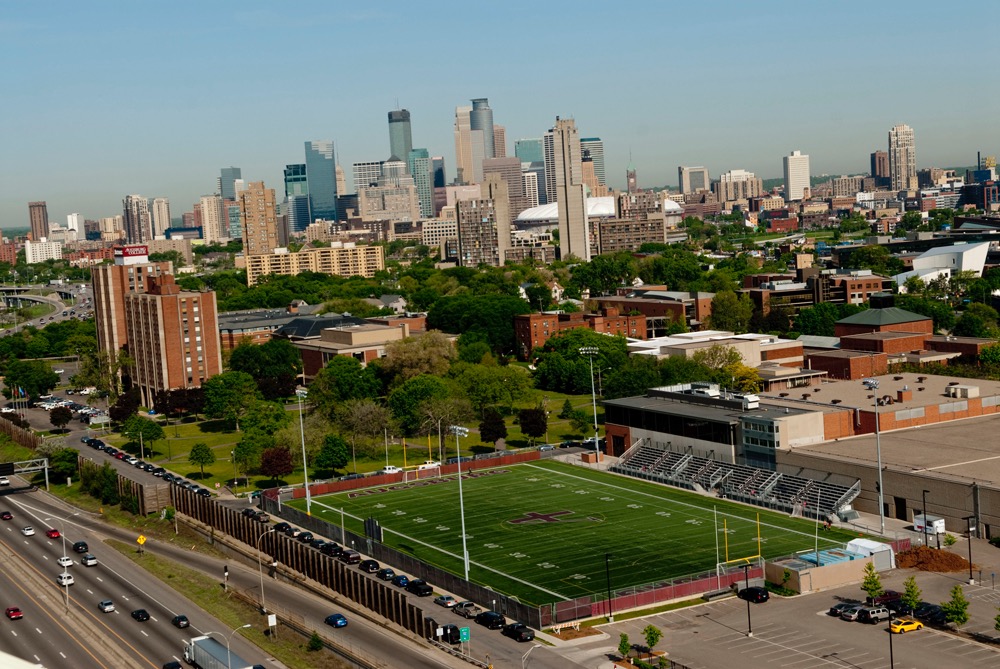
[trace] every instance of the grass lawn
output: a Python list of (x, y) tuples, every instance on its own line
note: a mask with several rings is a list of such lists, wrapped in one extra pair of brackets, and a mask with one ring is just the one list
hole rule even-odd
[[(813, 548), (815, 523), (564, 463), (546, 461), (493, 470), (491, 474), (463, 480), (465, 517), (471, 579), (536, 605), (603, 592), (606, 586), (604, 553), (612, 553), (611, 578), (618, 589), (715, 569), (717, 536), (720, 559), (725, 559), (727, 541), (729, 559), (757, 556), (757, 513), (760, 517), (762, 554), (771, 558)], [(378, 488), (313, 498), (313, 510), (338, 525), (343, 506), (349, 529), (363, 534), (363, 519), (373, 515), (383, 526), (385, 543), (460, 575), (463, 569), (457, 479), (453, 476), (436, 479), (437, 484), (391, 490)], [(842, 545), (855, 535), (837, 530), (820, 534), (821, 548)], [(712, 508), (718, 509), (718, 534)], [(304, 499), (291, 504), (304, 509)]]

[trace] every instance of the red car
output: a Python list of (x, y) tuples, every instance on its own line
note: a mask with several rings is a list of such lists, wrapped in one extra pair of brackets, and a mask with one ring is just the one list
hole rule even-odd
[(5, 609), (5, 615), (11, 620), (18, 620), (22, 618), (23, 614), (21, 610), (17, 607), (9, 607)]
[(13, 519), (13, 516), (11, 512), (7, 511), (2, 511), (4, 512), (0, 512), (0, 520), (9, 520)]
[(59, 530), (55, 529), (50, 529), (46, 531), (46, 536), (51, 539), (56, 539), (61, 537)]

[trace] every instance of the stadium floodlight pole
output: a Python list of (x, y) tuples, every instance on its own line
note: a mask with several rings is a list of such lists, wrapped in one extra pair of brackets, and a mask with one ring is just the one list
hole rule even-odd
[(308, 479), (304, 433), (303, 406), (303, 400), (308, 395), (308, 391), (304, 389), (296, 389), (296, 394), (299, 400), (300, 435), (303, 461), (304, 483), (307, 512), (307, 516), (311, 516), (311, 498)]
[(610, 575), (610, 560), (613, 556), (609, 553), (605, 552), (606, 570), (607, 591), (608, 597), (608, 620), (610, 624), (614, 622), (612, 603), (612, 595)]
[(594, 346), (585, 346), (578, 349), (580, 355), (588, 356), (590, 364), (590, 369), (592, 392), (592, 399), (594, 423), (595, 435), (594, 440), (594, 450), (599, 452), (599, 430), (596, 406), (596, 394), (594, 382), (594, 378), (593, 357), (599, 353), (599, 349)]
[[(878, 403), (878, 396), (875, 392), (874, 399), (875, 432), (878, 476), (877, 480), (878, 492), (878, 501), (880, 524), (880, 534), (885, 536), (884, 496), (883, 485), (882, 463), (880, 443), (880, 433)], [(877, 391), (879, 387), (879, 382), (877, 378), (872, 377), (863, 380), (863, 385), (870, 390)]]
[[(750, 597), (749, 594), (746, 596), (748, 629), (746, 636), (749, 637), (753, 636), (752, 630), (750, 606)], [(749, 573), (750, 565), (747, 564), (742, 566), (745, 572), (745, 587), (749, 589)]]
[(924, 489), (922, 492), (922, 504), (923, 524), (924, 546), (928, 546), (927, 516), (926, 503), (926, 496), (930, 491)]
[(469, 554), (467, 549), (464, 510), (464, 500), (463, 496), (460, 445), (459, 441), (460, 437), (467, 437), (469, 433), (469, 429), (461, 426), (454, 425), (450, 427), (450, 431), (455, 435), (456, 443), (457, 468), (460, 508), (462, 548), (465, 580), (469, 581)]

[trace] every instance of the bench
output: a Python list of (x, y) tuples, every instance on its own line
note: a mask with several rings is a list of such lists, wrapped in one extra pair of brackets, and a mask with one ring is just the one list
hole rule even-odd
[(715, 590), (704, 593), (701, 597), (704, 601), (709, 602), (726, 597), (734, 595), (733, 589), (727, 588), (727, 589)]
[(580, 626), (580, 621), (574, 622), (569, 622), (553, 625), (550, 628), (553, 633), (558, 634), (564, 629), (571, 628), (579, 632)]

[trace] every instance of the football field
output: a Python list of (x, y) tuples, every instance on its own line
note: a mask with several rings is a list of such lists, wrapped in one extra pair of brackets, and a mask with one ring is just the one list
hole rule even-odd
[[(470, 579), (537, 605), (606, 591), (605, 554), (610, 554), (611, 579), (616, 590), (716, 569), (716, 562), (754, 556), (776, 557), (813, 549), (816, 526), (813, 522), (569, 464), (547, 460), (462, 474), (466, 536), (470, 562)], [(457, 574), (463, 574), (458, 477), (452, 475), (392, 486), (369, 488), (312, 498), (312, 513), (339, 526), (342, 512), (349, 530), (363, 535), (363, 519), (374, 516), (382, 525), (384, 543)], [(839, 546), (855, 536), (845, 531), (819, 531), (820, 548)], [(304, 511), (304, 499), (291, 503)]]

